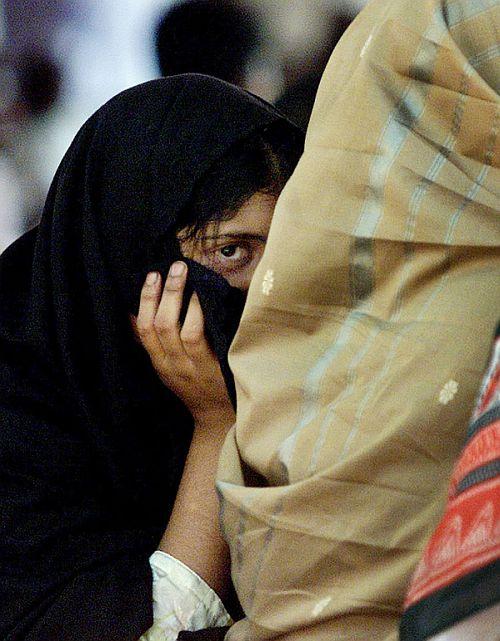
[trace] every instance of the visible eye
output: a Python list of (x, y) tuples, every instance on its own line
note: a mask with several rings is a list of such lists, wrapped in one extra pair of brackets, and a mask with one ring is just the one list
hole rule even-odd
[(248, 257), (250, 253), (251, 253), (249, 249), (237, 244), (231, 244), (220, 248), (218, 250), (222, 257), (226, 259), (231, 259), (235, 262), (241, 260), (243, 260)]
[(265, 238), (256, 237), (251, 239), (225, 238), (214, 238), (202, 239), (197, 243), (183, 249), (184, 255), (206, 266), (226, 279), (232, 286), (247, 291), (254, 271), (263, 253), (265, 245)]

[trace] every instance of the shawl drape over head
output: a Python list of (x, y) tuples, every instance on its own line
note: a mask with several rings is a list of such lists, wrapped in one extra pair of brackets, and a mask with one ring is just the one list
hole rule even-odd
[[(148, 561), (168, 521), (191, 434), (192, 420), (183, 405), (159, 382), (142, 348), (134, 340), (129, 324), (129, 312), (136, 312), (144, 276), (153, 266), (165, 273), (171, 262), (180, 256), (174, 233), (177, 217), (203, 172), (235, 142), (282, 118), (275, 110), (256, 97), (220, 81), (196, 74), (148, 82), (118, 95), (92, 116), (79, 132), (61, 164), (53, 181), (40, 225), (9, 248), (0, 258), (0, 637), (5, 641), (113, 641), (136, 640), (152, 623), (151, 575)], [(242, 299), (222, 278), (190, 262), (190, 287), (198, 291), (205, 316), (207, 333), (220, 360), (229, 387), (232, 381), (225, 361), (228, 345), (239, 319)]]

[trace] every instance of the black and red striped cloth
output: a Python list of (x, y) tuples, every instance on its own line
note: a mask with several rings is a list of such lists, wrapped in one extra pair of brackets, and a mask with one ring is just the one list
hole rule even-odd
[(405, 604), (405, 609), (400, 628), (400, 641), (421, 641), (451, 627), (460, 621), (495, 604), (500, 602), (500, 324), (497, 328), (492, 354), (468, 431), (466, 444), (454, 469), (449, 489), (448, 501), (445, 513), (429, 542), (412, 580)]

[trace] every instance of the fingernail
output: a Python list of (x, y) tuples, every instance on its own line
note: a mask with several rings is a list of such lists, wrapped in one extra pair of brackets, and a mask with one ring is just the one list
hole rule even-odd
[(182, 262), (174, 262), (171, 267), (170, 270), (170, 275), (174, 277), (182, 276), (186, 268), (186, 265)]
[(152, 285), (156, 284), (159, 278), (159, 273), (157, 272), (151, 272), (147, 274), (146, 282), (148, 285)]

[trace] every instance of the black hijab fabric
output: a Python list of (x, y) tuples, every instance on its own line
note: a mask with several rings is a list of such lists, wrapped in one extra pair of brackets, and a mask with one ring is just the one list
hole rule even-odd
[[(0, 259), (0, 638), (4, 641), (126, 641), (138, 638), (152, 623), (152, 579), (148, 561), (167, 524), (193, 428), (191, 417), (177, 398), (159, 382), (144, 351), (134, 342), (127, 314), (136, 310), (144, 275), (154, 266), (164, 273), (180, 253), (174, 238), (175, 222), (199, 178), (233, 143), (282, 118), (276, 111), (260, 100), (223, 82), (199, 75), (186, 75), (153, 81), (124, 92), (107, 103), (83, 126), (59, 167), (50, 190), (40, 225), (11, 246)], [(210, 339), (230, 384), (225, 354), (239, 318), (241, 301), (223, 279), (190, 262), (190, 287), (199, 292)]]

